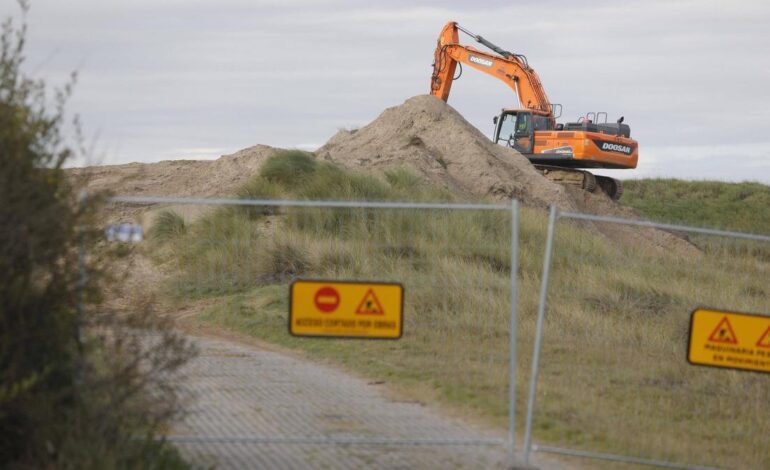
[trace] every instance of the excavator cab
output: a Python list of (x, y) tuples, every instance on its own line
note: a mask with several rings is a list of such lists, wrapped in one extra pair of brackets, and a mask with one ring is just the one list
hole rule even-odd
[(520, 152), (529, 155), (534, 153), (535, 136), (535, 132), (553, 129), (553, 119), (535, 114), (528, 110), (503, 110), (500, 116), (496, 116), (492, 119), (495, 126), (495, 130), (493, 141), (498, 144), (511, 147)]
[[(552, 181), (563, 184), (577, 186), (590, 192), (599, 188), (614, 200), (619, 199), (623, 192), (622, 182), (609, 177), (595, 175), (586, 171), (575, 169), (577, 167), (590, 166), (594, 155), (604, 150), (599, 144), (625, 154), (634, 151), (628, 144), (611, 142), (604, 139), (628, 139), (630, 130), (621, 117), (615, 125), (605, 123), (594, 123), (598, 116), (587, 116), (576, 123), (556, 124), (554, 117), (540, 114), (526, 109), (504, 109), (499, 116), (492, 118), (495, 125), (493, 143), (513, 148), (528, 158), (542, 174)], [(586, 155), (589, 159), (576, 158), (576, 154), (580, 156)], [(609, 167), (606, 163), (596, 167)]]

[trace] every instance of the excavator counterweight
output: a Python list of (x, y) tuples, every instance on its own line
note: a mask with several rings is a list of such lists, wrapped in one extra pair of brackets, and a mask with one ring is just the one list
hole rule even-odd
[[(514, 148), (529, 158), (540, 172), (553, 181), (578, 186), (589, 191), (600, 189), (615, 200), (623, 193), (620, 181), (607, 177), (596, 176), (579, 168), (634, 169), (638, 159), (638, 143), (630, 137), (630, 127), (623, 123), (622, 117), (614, 123), (608, 123), (606, 112), (590, 113), (571, 123), (557, 123), (554, 109), (561, 107), (550, 102), (537, 74), (530, 66), (525, 56), (507, 51), (484, 38), (467, 31), (454, 22), (448, 22), (440, 33), (434, 56), (433, 72), (431, 78), (431, 94), (447, 102), (458, 65), (464, 64), (503, 81), (515, 94), (518, 100), (518, 108), (505, 108), (494, 120), (495, 128), (493, 142)], [(459, 32), (463, 32), (493, 52), (486, 52), (459, 43)]]

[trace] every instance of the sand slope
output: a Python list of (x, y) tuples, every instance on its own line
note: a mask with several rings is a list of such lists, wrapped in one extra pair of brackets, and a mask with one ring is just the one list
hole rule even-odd
[(216, 160), (177, 160), (146, 164), (142, 163), (133, 163), (121, 165), (95, 166), (69, 170), (72, 176), (85, 184), (90, 192), (108, 191), (116, 195), (189, 196), (205, 197), (233, 195), (233, 191), (256, 173), (263, 162), (277, 150), (266, 145), (256, 145), (229, 155), (223, 156)]
[(450, 106), (429, 94), (412, 97), (401, 105), (387, 109), (374, 121), (357, 131), (340, 131), (315, 153), (318, 158), (339, 163), (349, 168), (370, 169), (398, 166), (406, 166), (418, 171), (432, 181), (469, 196), (491, 196), (501, 199), (517, 198), (530, 206), (544, 207), (554, 203), (565, 209), (575, 209), (564, 188), (547, 180), (534, 169), (527, 159), (515, 150), (494, 144)]

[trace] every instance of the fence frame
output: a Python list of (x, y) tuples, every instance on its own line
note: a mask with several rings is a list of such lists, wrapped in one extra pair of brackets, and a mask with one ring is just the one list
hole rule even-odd
[(525, 464), (529, 464), (531, 451), (548, 453), (610, 461), (667, 468), (689, 470), (720, 470), (714, 467), (694, 466), (659, 460), (548, 446), (540, 446), (532, 444), (532, 427), (539, 372), (540, 357), (547, 301), (555, 228), (559, 219), (568, 219), (618, 224), (660, 229), (765, 242), (770, 243), (770, 236), (740, 232), (649, 221), (562, 211), (552, 204), (549, 214), (549, 220), (544, 257), (533, 354), (525, 422), (523, 458)]
[(257, 436), (165, 436), (166, 441), (182, 443), (201, 443), (224, 442), (263, 444), (337, 444), (435, 446), (505, 446), (507, 453), (508, 466), (514, 466), (516, 461), (516, 436), (515, 432), (516, 418), (516, 357), (518, 322), (518, 285), (520, 210), (518, 200), (513, 199), (508, 203), (446, 203), (379, 201), (344, 201), (245, 199), (151, 196), (125, 196), (117, 195), (107, 199), (108, 203), (118, 204), (139, 205), (171, 204), (178, 205), (253, 206), (323, 208), (400, 209), (438, 210), (455, 211), (469, 210), (486, 211), (505, 211), (511, 213), (510, 327), (509, 338), (508, 431), (507, 439), (401, 439), (379, 438), (340, 438), (314, 437), (302, 438)]

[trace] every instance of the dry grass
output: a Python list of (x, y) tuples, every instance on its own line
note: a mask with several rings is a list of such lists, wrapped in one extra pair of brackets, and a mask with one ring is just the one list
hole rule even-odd
[(186, 224), (184, 218), (172, 210), (163, 210), (155, 216), (149, 236), (161, 240), (167, 240), (175, 238), (183, 234), (186, 230)]
[[(222, 210), (193, 225), (173, 243), (162, 245), (159, 259), (177, 270), (168, 291), (179, 299), (194, 296), (215, 297), (221, 301), (201, 318), (286, 346), (298, 348), (400, 386), (431, 387), (445, 401), (477, 412), (501, 427), (505, 422), (508, 360), (510, 221), (507, 213), (384, 210), (310, 209), (259, 215), (252, 211)], [(770, 468), (769, 442), (770, 382), (767, 376), (689, 366), (684, 358), (689, 314), (698, 304), (748, 311), (767, 311), (769, 297), (770, 249), (746, 243), (701, 242), (705, 254), (692, 260), (662, 255), (603, 239), (589, 230), (562, 222), (557, 235), (536, 417), (536, 440), (558, 445), (732, 468)], [(406, 288), (405, 335), (401, 341), (313, 340), (289, 337), (286, 332), (287, 282), (299, 275), (306, 277), (402, 281)], [(273, 193), (281, 196), (358, 199), (386, 193), (395, 199), (450, 199), (446, 192), (425, 187), (405, 172), (392, 172), (385, 180), (351, 175), (330, 166), (305, 171), (301, 184), (280, 184), (280, 177), (251, 185), (269, 184)], [(523, 409), (531, 351), (546, 218), (538, 211), (525, 210), (522, 215), (520, 283), (519, 409)]]

